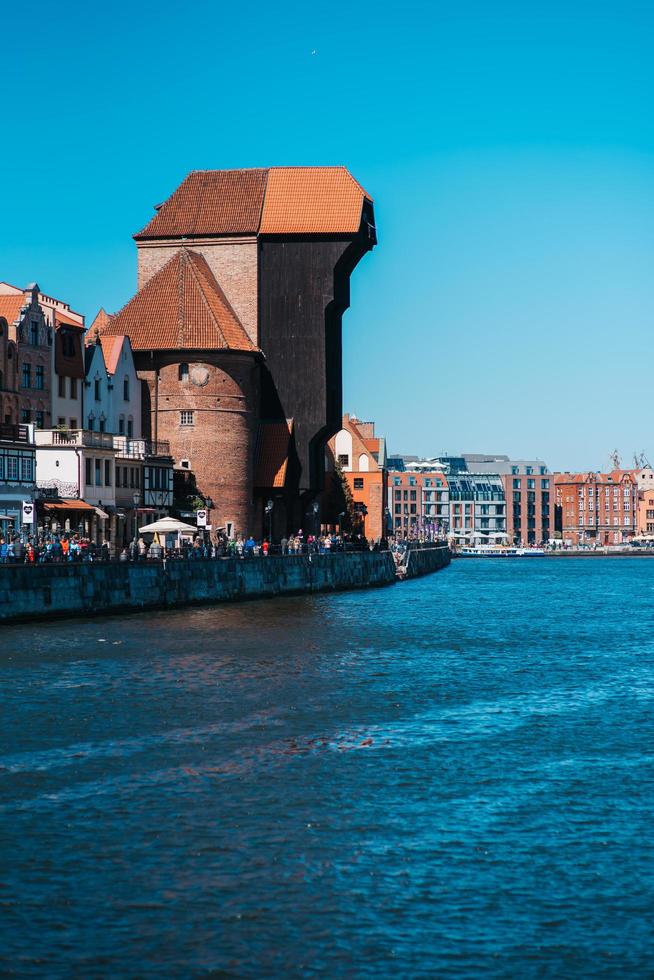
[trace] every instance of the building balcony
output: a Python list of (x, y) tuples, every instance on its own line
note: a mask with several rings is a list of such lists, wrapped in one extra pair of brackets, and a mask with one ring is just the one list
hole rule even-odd
[(39, 430), (35, 433), (37, 446), (53, 446), (67, 448), (86, 447), (100, 449), (114, 449), (113, 434), (80, 429), (51, 429), (49, 430)]
[(156, 457), (170, 457), (170, 442), (161, 440), (153, 441), (142, 439), (131, 439), (127, 437), (113, 435), (113, 444), (117, 451), (118, 458), (135, 459), (142, 459)]
[(34, 444), (34, 429), (32, 424), (25, 424), (0, 423), (0, 441), (5, 442), (24, 444)]

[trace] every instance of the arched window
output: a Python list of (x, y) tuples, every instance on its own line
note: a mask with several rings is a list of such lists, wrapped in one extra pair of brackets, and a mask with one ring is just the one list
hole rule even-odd
[(94, 430), (95, 418), (94, 414), (90, 413), (88, 417), (88, 428), (91, 432), (92, 431)]
[(369, 460), (366, 454), (362, 453), (359, 457), (359, 462), (358, 467), (360, 472), (367, 472), (369, 469)]
[(125, 433), (125, 419), (124, 415), (120, 415), (119, 420), (119, 435), (124, 435)]
[(127, 435), (129, 439), (133, 438), (134, 432), (134, 423), (133, 418), (130, 414), (127, 421)]
[(353, 443), (351, 434), (347, 430), (343, 429), (337, 433), (335, 441), (335, 453), (337, 461), (344, 470), (351, 470), (352, 464)]
[(178, 380), (183, 382), (188, 381), (189, 373), (189, 368), (188, 363), (180, 363), (178, 371)]

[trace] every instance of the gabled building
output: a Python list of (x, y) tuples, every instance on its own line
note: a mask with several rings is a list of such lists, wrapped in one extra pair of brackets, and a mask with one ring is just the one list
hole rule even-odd
[(329, 440), (325, 463), (327, 474), (333, 474), (336, 462), (350, 488), (354, 504), (354, 510), (362, 535), (371, 540), (378, 540), (388, 535), (387, 492), (386, 446), (384, 438), (375, 435), (374, 422), (365, 422), (347, 413), (343, 416), (341, 429)]
[[(8, 353), (17, 358), (17, 399), (3, 399), (5, 406), (5, 416), (11, 413), (11, 421), (26, 424), (33, 422), (39, 428), (49, 427), (51, 423), (51, 406), (54, 329), (48, 324), (44, 311), (39, 302), (39, 286), (34, 282), (23, 290), (3, 282), (0, 286), (0, 321), (7, 332), (10, 345)], [(6, 407), (12, 406), (8, 413)]]
[(85, 346), (85, 355), (84, 408), (85, 416), (83, 428), (91, 432), (111, 432), (112, 427), (113, 407), (112, 392), (110, 388), (110, 378), (105, 361), (103, 348), (98, 337)]

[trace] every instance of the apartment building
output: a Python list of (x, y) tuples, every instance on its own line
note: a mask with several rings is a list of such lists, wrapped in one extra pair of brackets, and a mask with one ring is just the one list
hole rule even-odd
[(450, 520), (449, 501), (449, 486), (441, 470), (413, 470), (389, 471), (388, 502), (388, 526), (396, 536), (407, 537), (417, 536), (436, 538), (447, 534)]
[(507, 520), (505, 490), (502, 478), (497, 474), (478, 474), (462, 472), (448, 474), (446, 478), (449, 490), (449, 535), (457, 546), (488, 544), (504, 544), (507, 539)]
[(638, 526), (639, 502), (638, 477), (633, 470), (614, 470), (609, 473), (590, 472), (573, 474), (565, 473), (554, 475), (555, 487), (556, 527), (565, 544), (572, 546), (615, 545), (627, 543), (636, 535)]

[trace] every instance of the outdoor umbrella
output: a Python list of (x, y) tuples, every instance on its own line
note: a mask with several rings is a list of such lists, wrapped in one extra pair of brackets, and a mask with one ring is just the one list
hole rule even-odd
[(182, 534), (196, 533), (197, 528), (176, 519), (170, 517), (166, 517), (140, 528), (140, 533), (149, 533), (166, 535), (171, 534), (177, 534), (178, 547), (180, 544), (180, 539)]
[(181, 533), (179, 532), (193, 533), (197, 531), (196, 527), (183, 522), (171, 517), (166, 517), (147, 525), (140, 527), (140, 533)]

